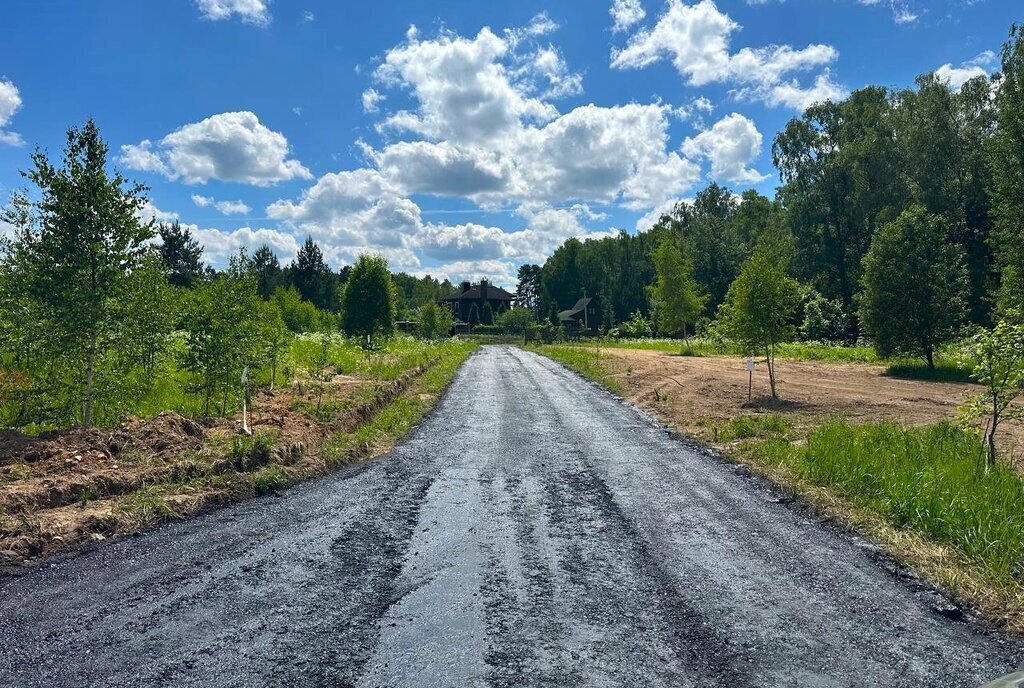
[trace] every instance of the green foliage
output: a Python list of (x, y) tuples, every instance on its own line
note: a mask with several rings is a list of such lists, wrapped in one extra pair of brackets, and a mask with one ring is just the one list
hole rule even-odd
[(601, 357), (599, 350), (595, 348), (560, 345), (542, 345), (537, 350), (542, 354), (570, 368), (585, 377), (603, 386), (615, 394), (623, 394), (623, 388), (619, 380), (612, 375)]
[(396, 290), (396, 309), (400, 319), (416, 320), (419, 316), (419, 310), (425, 305), (438, 302), (442, 297), (450, 295), (455, 289), (447, 279), (441, 282), (428, 275), (421, 278), (403, 273), (396, 273), (392, 277)]
[(616, 338), (645, 338), (653, 335), (653, 329), (649, 321), (648, 321), (639, 310), (634, 312), (631, 318), (623, 322), (614, 330), (610, 334)]
[(992, 208), (996, 233), (996, 246), (999, 263), (1005, 274), (1000, 295), (1000, 305), (1005, 309), (1020, 309), (1024, 301), (1024, 173), (1024, 58), (1024, 26), (1015, 25), (1011, 28), (1009, 40), (1003, 47), (1001, 55), (1001, 71), (995, 95), (997, 125), (991, 147), (991, 162), (993, 175)]
[(290, 346), (293, 334), (285, 323), (280, 310), (274, 302), (264, 302), (261, 308), (261, 328), (263, 335), (267, 363), (270, 368), (270, 388), (273, 389), (276, 384), (278, 371), (281, 366), (282, 361)]
[(480, 324), (480, 319), (479, 310), (476, 303), (473, 303), (471, 306), (467, 315), (467, 323), (473, 328)]
[(948, 423), (922, 428), (906, 428), (890, 422), (854, 427), (834, 420), (812, 432), (805, 446), (792, 445), (786, 441), (767, 441), (754, 450), (761, 462), (784, 466), (811, 483), (836, 489), (856, 504), (880, 514), (896, 527), (911, 529), (957, 549), (964, 557), (983, 566), (993, 579), (1004, 584), (1024, 581), (1024, 514), (1019, 507), (1024, 501), (1024, 482), (1011, 466), (1004, 464), (984, 470), (985, 452), (974, 435)]
[(517, 275), (518, 283), (514, 301), (518, 307), (528, 310), (536, 315), (539, 311), (543, 294), (542, 275), (541, 266), (533, 264), (523, 264), (518, 269)]
[(963, 360), (964, 364), (973, 364), (973, 379), (985, 388), (983, 392), (969, 399), (962, 410), (968, 420), (986, 418), (984, 437), (989, 465), (995, 465), (997, 458), (996, 436), (1002, 421), (1024, 418), (1024, 406), (1013, 404), (1024, 391), (1024, 326), (1001, 321), (991, 330), (980, 330), (964, 345)]
[(651, 297), (660, 331), (671, 335), (682, 334), (685, 340), (688, 336), (688, 325), (694, 324), (703, 313), (708, 296), (700, 292), (700, 288), (695, 279), (692, 261), (673, 238), (667, 238), (662, 240), (652, 255), (656, 273), (656, 280), (651, 289)]
[(266, 243), (257, 248), (252, 257), (252, 269), (257, 281), (257, 285), (261, 298), (268, 301), (283, 278), (282, 271), (277, 257)]
[(319, 311), (313, 304), (307, 301), (303, 301), (299, 292), (293, 285), (287, 288), (278, 286), (272, 293), (271, 300), (279, 311), (288, 329), (293, 332), (309, 332), (315, 329), (319, 316)]
[(495, 324), (499, 327), (501, 331), (511, 334), (522, 334), (530, 327), (537, 323), (533, 311), (528, 308), (522, 307), (514, 307), (498, 315), (495, 320)]
[(167, 272), (167, 278), (172, 285), (184, 288), (192, 288), (204, 278), (204, 268), (202, 262), (203, 247), (193, 238), (190, 229), (181, 225), (176, 219), (172, 224), (162, 224), (157, 228), (160, 239), (159, 252)]
[(451, 310), (444, 306), (440, 306), (432, 302), (423, 305), (419, 312), (418, 335), (423, 338), (431, 340), (448, 337), (454, 325), (454, 320)]
[(380, 256), (361, 255), (352, 270), (343, 292), (342, 303), (342, 329), (350, 336), (364, 337), (369, 341), (381, 336), (389, 336), (393, 333), (396, 316), (394, 288), (386, 259)]
[(168, 282), (165, 275), (165, 266), (159, 255), (149, 254), (135, 271), (128, 275), (124, 296), (116, 305), (124, 311), (120, 317), (123, 323), (125, 338), (124, 351), (129, 358), (141, 364), (145, 385), (149, 388), (154, 382), (154, 376), (162, 357), (167, 353), (169, 340), (175, 328), (178, 318), (181, 298), (177, 289)]
[(107, 173), (107, 147), (91, 119), (81, 129), (69, 129), (61, 168), (53, 166), (45, 153), (38, 149), (32, 156), (33, 168), (23, 174), (36, 187), (39, 200), (33, 202), (25, 195), (16, 194), (4, 218), (19, 230), (10, 257), (19, 304), (29, 309), (36, 323), (35, 337), (45, 338), (45, 354), (52, 363), (49, 373), (58, 372), (54, 379), (67, 381), (68, 400), (73, 407), (81, 404), (81, 422), (92, 426), (97, 393), (107, 399), (115, 398), (122, 376), (112, 370), (122, 338), (124, 310), (116, 306), (124, 298), (131, 273), (141, 265), (148, 241), (154, 235), (152, 224), (137, 219), (145, 202), (143, 186), (130, 184), (117, 172)]
[(308, 301), (321, 310), (338, 310), (338, 286), (336, 277), (324, 260), (321, 249), (311, 237), (307, 237), (289, 270), (290, 279), (304, 301)]
[(806, 340), (824, 342), (848, 342), (852, 331), (852, 324), (850, 316), (844, 311), (841, 301), (828, 299), (821, 295), (814, 292), (812, 297), (805, 303), (803, 323), (800, 328), (800, 334)]
[(481, 310), (480, 319), (480, 323), (486, 326), (490, 326), (494, 325), (494, 314), (493, 309), (490, 303), (485, 301)]
[(921, 356), (930, 368), (934, 367), (934, 354), (939, 345), (950, 340), (957, 334), (967, 315), (965, 296), (969, 289), (961, 248), (945, 241), (946, 229), (944, 221), (918, 205), (905, 211), (894, 221), (884, 226), (875, 234), (869, 253), (865, 256), (859, 312), (863, 327), (873, 338), (876, 349), (881, 357), (897, 355)]
[(719, 312), (720, 325), (729, 337), (741, 344), (748, 353), (762, 353), (766, 359), (772, 396), (777, 397), (775, 367), (775, 360), (780, 344), (793, 340), (796, 331), (791, 320), (800, 300), (800, 288), (797, 282), (788, 276), (777, 258), (766, 249), (760, 249), (749, 259), (730, 288), (726, 300)]
[(229, 271), (199, 286), (186, 297), (181, 329), (185, 331), (185, 346), (180, 356), (182, 367), (194, 376), (191, 388), (201, 394), (203, 414), (209, 414), (215, 403), (221, 415), (228, 411), (230, 402), (235, 401), (242, 389), (240, 378), (245, 367), (256, 368), (265, 361), (266, 353), (263, 328), (265, 312), (252, 274), (239, 271), (237, 267), (241, 261), (233, 258), (234, 266)]

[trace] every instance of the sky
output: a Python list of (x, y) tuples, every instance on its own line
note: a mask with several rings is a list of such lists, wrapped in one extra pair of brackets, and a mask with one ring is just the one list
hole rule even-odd
[(150, 188), (146, 216), (190, 225), (213, 265), (223, 266), (231, 252), (268, 243), (286, 264), (307, 236), (314, 237), (335, 269), (364, 253), (383, 254), (394, 270), (455, 280), (486, 277), (511, 288), (520, 263), (541, 263), (564, 240), (646, 230), (660, 214), (715, 180), (739, 194), (750, 187), (771, 196), (779, 180), (771, 162), (771, 142), (778, 131), (808, 105), (871, 84), (903, 89), (919, 74), (935, 71), (955, 88), (968, 78), (998, 70), (998, 52), (1013, 22), (1024, 20), (1020, 0), (526, 0), (511, 3), (483, 1), (199, 0), (42, 0), (0, 6), (0, 203), (26, 183), (20, 176), (36, 146), (59, 159), (66, 129), (94, 117), (109, 147), (114, 166)]

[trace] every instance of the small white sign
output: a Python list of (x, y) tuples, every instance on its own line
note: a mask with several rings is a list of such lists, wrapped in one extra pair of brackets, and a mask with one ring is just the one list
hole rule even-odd
[(746, 362), (746, 368), (749, 373), (753, 372), (755, 367), (755, 363), (753, 359), (747, 359)]
[(241, 378), (241, 382), (243, 385), (247, 385), (249, 377), (249, 367), (245, 366), (242, 373)]

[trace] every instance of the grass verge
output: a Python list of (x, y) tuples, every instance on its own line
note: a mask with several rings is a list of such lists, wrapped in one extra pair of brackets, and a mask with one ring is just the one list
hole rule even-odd
[[(742, 414), (708, 429), (716, 447), (782, 489), (812, 506), (818, 513), (860, 533), (882, 546), (889, 555), (997, 624), (1017, 633), (1024, 631), (1024, 479), (1006, 463), (986, 473), (981, 445), (976, 435), (950, 423), (912, 428), (891, 422), (853, 425), (839, 418), (823, 419), (768, 414)], [(534, 348), (594, 381), (605, 385), (611, 373), (593, 351), (555, 347)], [(618, 383), (611, 391), (622, 393)]]

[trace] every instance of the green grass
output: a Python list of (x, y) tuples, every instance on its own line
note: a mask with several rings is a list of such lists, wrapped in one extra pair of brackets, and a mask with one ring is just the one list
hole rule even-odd
[(1014, 469), (1004, 463), (986, 472), (981, 444), (976, 436), (948, 422), (921, 428), (908, 428), (892, 422), (855, 426), (835, 419), (812, 431), (805, 445), (796, 446), (781, 438), (765, 440), (751, 447), (751, 453), (757, 461), (782, 467), (813, 484), (834, 490), (858, 505), (879, 514), (895, 527), (914, 530), (934, 540), (954, 547), (968, 560), (982, 567), (989, 579), (1000, 585), (1019, 585), (1024, 582), (1024, 481)]
[[(432, 407), (437, 395), (441, 393), (452, 380), (459, 367), (478, 346), (475, 342), (454, 339), (431, 344), (433, 365), (418, 379), (409, 392), (398, 397), (374, 415), (372, 419), (351, 433), (334, 435), (325, 442), (322, 450), (325, 461), (330, 467), (360, 458), (374, 447), (385, 446), (396, 441), (410, 431)], [(425, 399), (419, 395), (432, 395)]]
[(620, 381), (611, 375), (596, 347), (582, 347), (566, 345), (540, 345), (532, 348), (536, 351), (566, 366), (585, 377), (604, 386), (615, 394), (621, 395), (625, 392)]
[(951, 361), (938, 361), (933, 369), (929, 369), (923, 362), (909, 361), (911, 362), (894, 362), (887, 367), (885, 374), (890, 377), (908, 379), (942, 382), (972, 382), (971, 370)]
[[(746, 354), (742, 347), (732, 342), (695, 337), (689, 340), (688, 350), (681, 339), (643, 339), (603, 340), (601, 346), (609, 348), (655, 350), (669, 353), (682, 354), (695, 356), (728, 355), (740, 356)], [(780, 345), (778, 356), (783, 359), (817, 361), (876, 363), (880, 360), (870, 346), (844, 346), (814, 342), (795, 342)]]
[(790, 421), (778, 414), (765, 414), (763, 415), (744, 415), (735, 417), (723, 426), (716, 428), (715, 433), (718, 441), (727, 442), (735, 440), (742, 440), (755, 438), (778, 439), (785, 439), (791, 427)]

